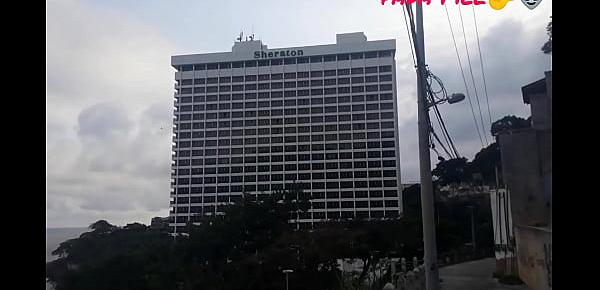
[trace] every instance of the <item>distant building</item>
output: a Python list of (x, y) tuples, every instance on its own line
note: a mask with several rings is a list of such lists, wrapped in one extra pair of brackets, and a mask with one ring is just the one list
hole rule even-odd
[(153, 229), (164, 229), (168, 228), (169, 220), (169, 218), (167, 217), (154, 217), (153, 219), (152, 217), (150, 228)]
[(368, 41), (363, 32), (336, 35), (336, 44), (270, 49), (259, 40), (235, 42), (231, 51), (225, 52), (173, 56), (171, 62), (175, 70), (175, 99), (170, 226), (173, 233), (185, 232), (187, 222), (198, 223), (203, 215), (220, 215), (224, 207), (241, 199), (243, 192), (258, 196), (295, 186), (300, 187), (311, 201), (311, 209), (299, 217), (299, 227), (311, 227), (313, 223), (327, 220), (361, 218), (366, 219), (397, 218), (402, 215), (402, 195), (401, 191), (395, 58), (395, 39)]
[(533, 290), (552, 289), (552, 71), (545, 72), (545, 78), (541, 79), (522, 88), (523, 101), (531, 106), (531, 128), (520, 129), (500, 133), (498, 137), (501, 153), (503, 177), (509, 193), (510, 206), (516, 243), (519, 277)]

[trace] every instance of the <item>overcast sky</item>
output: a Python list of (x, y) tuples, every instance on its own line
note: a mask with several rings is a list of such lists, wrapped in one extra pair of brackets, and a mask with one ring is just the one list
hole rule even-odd
[[(171, 55), (230, 51), (241, 30), (248, 34), (252, 33), (271, 48), (327, 44), (335, 43), (335, 33), (363, 31), (369, 40), (397, 39), (397, 70), (402, 182), (418, 181), (418, 161), (416, 121), (416, 79), (401, 6), (380, 5), (380, 0), (300, 1), (206, 1), (114, 0), (92, 1), (47, 0), (47, 227), (82, 227), (102, 218), (119, 225), (137, 221), (148, 224), (153, 216), (168, 216), (174, 70), (170, 65)], [(543, 77), (543, 72), (550, 69), (550, 57), (541, 53), (540, 48), (547, 38), (545, 28), (550, 19), (552, 0), (544, 0), (535, 10), (529, 10), (518, 0), (513, 0), (499, 12), (485, 5), (475, 7), (491, 111), (493, 121), (509, 114), (525, 117), (529, 116), (529, 107), (522, 103), (520, 87)], [(442, 79), (448, 92), (466, 92), (444, 8), (435, 1), (425, 8), (425, 34), (427, 62), (432, 72)], [(471, 159), (481, 148), (469, 104), (466, 100), (458, 104), (440, 107), (448, 128), (461, 155)], [(491, 141), (472, 8), (464, 5), (462, 12), (467, 43), (480, 101), (487, 137)], [(449, 0), (447, 4), (474, 107), (476, 103), (466, 54), (458, 7)], [(432, 153), (432, 165), (436, 156)]]

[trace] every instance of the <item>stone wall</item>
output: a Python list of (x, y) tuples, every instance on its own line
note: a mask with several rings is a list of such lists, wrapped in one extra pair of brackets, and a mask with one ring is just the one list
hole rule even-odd
[(550, 229), (522, 226), (516, 226), (515, 232), (517, 243), (517, 252), (519, 276), (523, 282), (529, 286), (533, 290), (552, 290), (552, 234)]

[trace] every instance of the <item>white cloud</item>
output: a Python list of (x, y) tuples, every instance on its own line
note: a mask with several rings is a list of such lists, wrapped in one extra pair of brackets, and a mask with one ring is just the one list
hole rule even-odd
[[(258, 37), (270, 47), (314, 45), (335, 42), (335, 33), (364, 31), (369, 40), (395, 38), (398, 42), (396, 51), (402, 176), (405, 181), (418, 181), (418, 167), (416, 119), (416, 80), (402, 11), (399, 7), (381, 6), (378, 0), (319, 1), (315, 0), (289, 2), (271, 1), (251, 2), (247, 1), (179, 2), (150, 1), (146, 3), (115, 2), (97, 3), (69, 0), (50, 0), (47, 4), (47, 213), (48, 226), (83, 226), (102, 218), (118, 224), (136, 221), (147, 222), (154, 216), (168, 214), (173, 72), (170, 66), (170, 55), (180, 54), (228, 51), (242, 27), (248, 35), (252, 27)], [(495, 119), (507, 114), (525, 115), (529, 109), (521, 102), (520, 87), (541, 77), (550, 62), (539, 50), (545, 39), (545, 26), (551, 11), (551, 2), (545, 2), (532, 12), (514, 0), (501, 11), (477, 7), (477, 15), (491, 104)], [(437, 4), (425, 8), (426, 52), (431, 70), (442, 78), (449, 92), (464, 92), (444, 9)], [(470, 110), (466, 102), (441, 108), (449, 129), (461, 153), (470, 158), (481, 148), (475, 131)], [(471, 9), (466, 7), (462, 10), (475, 74), (480, 77)], [(457, 7), (450, 5), (449, 10), (462, 57), (466, 61)]]
[(87, 225), (99, 218), (107, 218), (118, 224), (145, 218), (142, 222), (148, 223), (151, 216), (168, 214), (171, 118), (173, 86), (170, 59), (173, 49), (172, 45), (155, 32), (154, 28), (133, 18), (125, 13), (106, 9), (91, 8), (83, 1), (50, 1), (47, 6), (47, 156), (47, 218), (48, 226)]

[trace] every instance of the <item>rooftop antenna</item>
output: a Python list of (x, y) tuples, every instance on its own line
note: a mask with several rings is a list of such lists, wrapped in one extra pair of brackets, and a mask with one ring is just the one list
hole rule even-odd
[(243, 38), (243, 31), (241, 31), (239, 37), (236, 39), (241, 42)]
[(252, 24), (251, 31), (251, 35), (249, 37), (252, 42), (254, 39), (253, 25)]

